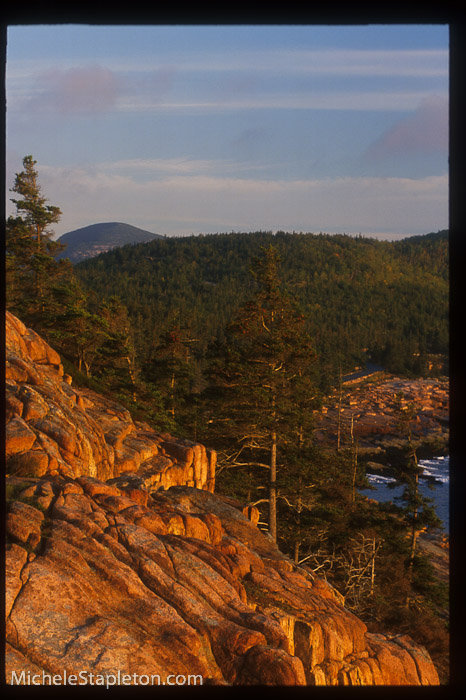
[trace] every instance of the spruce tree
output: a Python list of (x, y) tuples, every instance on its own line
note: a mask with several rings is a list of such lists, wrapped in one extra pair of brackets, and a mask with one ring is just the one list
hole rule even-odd
[[(404, 458), (393, 486), (400, 485), (404, 488), (401, 495), (394, 500), (400, 501), (403, 516), (409, 532), (409, 548), (406, 563), (408, 581), (413, 582), (413, 571), (417, 550), (418, 536), (424, 530), (440, 529), (441, 522), (435, 512), (432, 499), (428, 498), (421, 493), (419, 480), (424, 468), (418, 462), (416, 441), (413, 435), (413, 422), (415, 418), (415, 409), (413, 404), (406, 401), (401, 391), (395, 397), (394, 404), (397, 412), (400, 431), (405, 438)], [(409, 596), (407, 596), (405, 605), (409, 605)]]
[(16, 174), (14, 186), (11, 191), (21, 196), (10, 200), (16, 205), (16, 216), (9, 216), (6, 225), (6, 298), (7, 308), (38, 330), (53, 326), (57, 305), (55, 291), (71, 273), (71, 264), (66, 260), (57, 262), (54, 256), (65, 247), (52, 239), (53, 232), (49, 227), (60, 220), (61, 212), (58, 207), (47, 205), (47, 199), (42, 196), (35, 161), (30, 155), (23, 158), (24, 170)]
[(91, 309), (90, 297), (81, 287), (75, 278), (71, 276), (67, 283), (55, 288), (54, 293), (57, 308), (55, 310), (53, 327), (47, 330), (47, 335), (53, 345), (71, 361), (75, 364), (79, 372), (84, 372), (87, 377), (91, 377), (91, 369), (99, 348), (104, 342), (106, 335), (106, 324), (98, 309)]
[(102, 341), (96, 352), (96, 363), (99, 374), (108, 387), (128, 394), (136, 402), (137, 382), (136, 355), (134, 341), (134, 334), (126, 306), (115, 296), (103, 302), (98, 312), (98, 316), (104, 330)]
[(190, 418), (187, 414), (192, 410), (192, 402), (194, 394), (197, 393), (196, 380), (196, 360), (193, 352), (199, 344), (199, 339), (195, 337), (187, 325), (182, 324), (180, 320), (176, 317), (167, 322), (165, 331), (161, 333), (160, 337), (150, 359), (146, 364), (145, 373), (145, 379), (158, 389), (164, 397), (166, 408), (173, 420), (180, 424), (191, 424)]
[[(215, 412), (211, 419), (211, 433), (220, 445), (225, 464), (235, 468), (242, 467), (251, 478), (248, 492), (260, 495), (259, 486), (267, 489), (266, 497), (257, 499), (254, 503), (268, 502), (268, 530), (273, 539), (277, 540), (277, 473), (287, 467), (287, 453), (296, 467), (296, 459), (290, 455), (310, 437), (310, 421), (317, 398), (313, 373), (315, 354), (309, 337), (304, 329), (304, 319), (281, 288), (278, 253), (273, 246), (269, 246), (260, 258), (255, 259), (251, 271), (258, 285), (254, 297), (240, 308), (235, 319), (226, 330), (224, 343), (217, 350), (215, 359), (211, 366), (212, 387), (210, 400)], [(254, 476), (256, 469), (266, 468), (268, 475), (268, 485), (258, 483)]]

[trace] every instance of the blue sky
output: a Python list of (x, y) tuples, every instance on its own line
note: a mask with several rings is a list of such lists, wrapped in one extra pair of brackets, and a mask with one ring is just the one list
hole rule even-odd
[(36, 158), (43, 193), (63, 214), (55, 235), (97, 222), (122, 221), (160, 234), (175, 235), (233, 231), (276, 230), (359, 234), (392, 239), (448, 228), (448, 25), (290, 26), (146, 26), (27, 25), (8, 27), (6, 88), (7, 92), (7, 181), (10, 188), (26, 154)]

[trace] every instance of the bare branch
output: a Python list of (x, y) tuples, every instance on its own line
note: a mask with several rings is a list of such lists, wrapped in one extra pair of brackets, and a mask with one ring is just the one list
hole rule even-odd
[(271, 332), (269, 328), (266, 325), (264, 321), (264, 319), (262, 315), (261, 317), (261, 321), (262, 325), (267, 332), (269, 333)]
[(244, 466), (259, 467), (267, 469), (270, 469), (270, 465), (268, 464), (257, 462), (245, 462), (243, 463), (235, 463), (234, 467), (235, 466)]
[(252, 503), (247, 504), (251, 507), (257, 506), (258, 504), (263, 503), (268, 503), (269, 501), (269, 499), (263, 498), (265, 499), (261, 499)]

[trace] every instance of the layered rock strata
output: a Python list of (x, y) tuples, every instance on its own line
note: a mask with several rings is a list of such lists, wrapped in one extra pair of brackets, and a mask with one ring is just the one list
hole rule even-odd
[(123, 473), (137, 471), (150, 488), (169, 488), (173, 485), (187, 485), (202, 489), (213, 490), (215, 474), (215, 453), (198, 444), (159, 433), (143, 422), (133, 421), (129, 411), (120, 405), (88, 389), (73, 387), (71, 377), (64, 374), (59, 355), (37, 334), (8, 312), (6, 318), (6, 406), (7, 472), (40, 477), (46, 474), (73, 478), (78, 476), (87, 475), (104, 480), (118, 476)]
[(233, 502), (193, 487), (176, 487), (150, 495), (146, 490), (122, 487), (84, 476), (75, 479), (10, 477), (9, 483), (9, 505), (7, 518), (6, 679), (23, 672), (76, 675), (84, 671), (95, 674), (158, 674), (162, 683), (170, 676), (199, 675), (205, 684), (339, 685), (405, 685), (438, 684), (438, 677), (427, 653), (406, 637), (389, 638), (368, 633), (365, 624), (344, 608), (338, 594), (324, 581), (303, 568), (296, 568)]
[[(74, 676), (78, 674), (158, 678), (162, 684), (174, 677), (221, 685), (436, 685), (439, 678), (427, 652), (404, 636), (390, 637), (368, 633), (365, 624), (346, 609), (340, 595), (309, 569), (295, 566), (255, 524), (257, 512), (214, 492), (214, 455), (200, 446), (157, 435), (148, 427), (133, 422), (124, 410), (95, 395), (74, 388), (74, 400), (60, 367), (59, 357), (15, 319), (9, 318), (8, 359), (8, 460), (6, 535), (6, 680)], [(42, 453), (46, 456), (27, 462), (27, 453)], [(167, 465), (157, 471), (156, 457), (167, 459)], [(158, 446), (153, 454), (149, 444)]]

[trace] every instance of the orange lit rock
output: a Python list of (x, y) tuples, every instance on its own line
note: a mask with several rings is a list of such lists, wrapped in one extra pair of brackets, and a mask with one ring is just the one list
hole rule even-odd
[[(181, 487), (157, 493), (144, 506), (123, 495), (117, 487), (86, 477), (61, 483), (12, 477), (13, 495), (8, 502), (7, 531), (10, 542), (7, 548), (7, 674), (34, 666), (55, 673), (87, 669), (101, 673), (117, 668), (126, 673), (142, 672), (150, 667), (153, 673), (200, 673), (206, 682), (225, 684), (298, 685), (312, 684), (335, 685), (437, 685), (438, 677), (427, 653), (406, 637), (391, 638), (368, 633), (364, 624), (343, 607), (329, 585), (295, 566), (228, 500), (199, 489)], [(257, 531), (246, 546), (238, 537), (252, 529)]]
[[(7, 466), (11, 472), (41, 476), (48, 472), (74, 478), (86, 475), (104, 480), (117, 477), (128, 472), (138, 472), (144, 475), (144, 482), (147, 491), (190, 483), (198, 488), (213, 490), (215, 481), (215, 454), (201, 445), (158, 433), (146, 424), (133, 421), (129, 411), (120, 405), (89, 390), (73, 387), (69, 375), (64, 376), (59, 356), (43, 339), (7, 311), (6, 318), (6, 371), (7, 435), (7, 457), (22, 456), (9, 462)], [(35, 456), (26, 456), (34, 444)]]
[[(58, 355), (19, 321), (7, 313), (7, 347), (11, 369), (6, 389), (10, 399), (7, 427), (8, 446), (6, 536), (6, 681), (11, 682), (12, 672), (62, 674), (90, 673), (157, 674), (163, 682), (169, 675), (200, 675), (206, 685), (437, 685), (438, 675), (427, 652), (404, 636), (390, 637), (368, 633), (365, 624), (344, 607), (340, 594), (304, 567), (296, 567), (257, 526), (255, 513), (233, 499), (214, 494), (215, 454), (198, 444), (161, 435), (145, 424), (133, 422), (126, 409), (88, 390), (76, 389), (63, 379)], [(136, 452), (140, 463), (124, 473), (125, 453)]]

